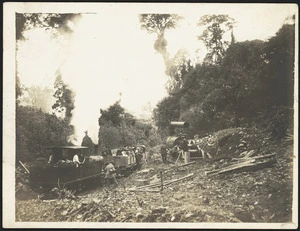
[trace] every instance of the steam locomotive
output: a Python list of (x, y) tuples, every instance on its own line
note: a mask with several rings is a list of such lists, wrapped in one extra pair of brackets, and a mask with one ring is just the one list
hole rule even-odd
[[(187, 137), (186, 133), (188, 133), (190, 125), (188, 122), (182, 121), (171, 121), (169, 125), (169, 135), (166, 140), (166, 144), (170, 151), (170, 153), (171, 157), (176, 159), (181, 151), (180, 150), (180, 144), (182, 141), (183, 137)], [(203, 158), (203, 154), (201, 149), (200, 151), (195, 144), (195, 142), (192, 138), (188, 140), (188, 145), (189, 159), (191, 160), (195, 160), (201, 158)]]
[[(88, 181), (97, 180), (99, 183), (105, 176), (104, 168), (108, 162), (113, 163), (116, 169), (117, 176), (125, 175), (126, 176), (136, 169), (140, 168), (142, 163), (139, 158), (140, 157), (140, 153), (133, 152), (133, 150), (126, 150), (126, 154), (118, 152), (124, 150), (116, 149), (112, 150), (112, 155), (108, 155), (103, 157), (99, 155), (83, 155), (88, 148), (89, 147), (79, 146), (56, 146), (47, 148), (52, 153), (48, 162), (45, 158), (38, 159), (31, 165), (29, 181), (32, 187), (41, 187), (45, 189), (50, 189), (59, 186), (73, 187), (77, 188), (78, 186), (87, 182)], [(140, 145), (139, 150), (140, 151), (145, 154), (145, 147)], [(79, 163), (74, 162), (73, 159), (76, 154), (79, 158)]]

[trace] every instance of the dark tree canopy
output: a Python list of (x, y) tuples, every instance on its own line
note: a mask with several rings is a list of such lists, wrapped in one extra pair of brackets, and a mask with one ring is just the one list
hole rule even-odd
[(101, 116), (99, 119), (99, 124), (100, 126), (108, 122), (111, 122), (113, 125), (118, 126), (120, 125), (123, 117), (124, 117), (125, 109), (121, 106), (119, 101), (116, 102), (116, 103), (111, 106), (106, 110), (100, 109)]
[(153, 133), (152, 126), (140, 120), (137, 120), (134, 116), (129, 113), (121, 106), (119, 101), (118, 101), (105, 110), (100, 109), (101, 115), (99, 119), (99, 125), (100, 127), (98, 135), (99, 141), (98, 140), (99, 148), (100, 152), (107, 149), (119, 148), (125, 146), (135, 146), (139, 144), (152, 145), (154, 140), (159, 140), (156, 133)]
[(176, 28), (178, 21), (183, 18), (182, 17), (176, 14), (142, 14), (138, 16), (141, 24), (141, 28), (147, 30), (149, 34), (150, 33), (154, 33), (158, 35), (162, 35), (163, 36), (166, 29), (172, 29)]
[[(295, 59), (295, 25), (285, 23), (275, 35), (265, 42), (258, 40), (239, 42), (232, 41), (230, 46), (222, 51), (222, 57), (216, 62), (205, 62), (189, 69), (184, 66), (172, 69), (175, 83), (179, 83), (180, 87), (168, 89), (169, 95), (159, 102), (154, 110), (154, 119), (157, 126), (165, 132), (170, 120), (178, 120), (188, 121), (191, 125), (190, 129), (191, 135), (198, 134), (202, 135), (222, 129), (238, 126), (256, 126), (266, 130), (276, 139), (282, 139), (288, 132), (293, 130), (294, 77)], [(208, 27), (208, 34), (218, 28), (219, 37), (215, 37), (222, 40), (222, 33), (227, 30), (221, 28), (223, 23), (230, 32), (231, 22), (227, 21), (228, 17), (203, 17), (203, 23), (213, 23), (212, 27)], [(213, 21), (217, 18), (217, 22)]]
[(17, 40), (24, 39), (23, 32), (34, 28), (43, 28), (46, 30), (52, 30), (53, 36), (57, 36), (57, 34), (62, 34), (68, 32), (72, 32), (72, 29), (68, 24), (69, 21), (73, 21), (75, 24), (80, 16), (80, 14), (68, 14), (46, 13), (28, 13), (24, 14), (20, 13), (16, 13), (16, 38)]
[(294, 84), (295, 52), (295, 24), (285, 24), (276, 34), (276, 36), (270, 38), (263, 49), (268, 68), (268, 75), (270, 79), (270, 83), (272, 87), (272, 97), (275, 104), (280, 105), (284, 105), (293, 106), (294, 88), (293, 89)]

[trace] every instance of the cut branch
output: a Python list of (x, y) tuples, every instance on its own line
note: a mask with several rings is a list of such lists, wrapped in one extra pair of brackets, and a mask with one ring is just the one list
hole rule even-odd
[(21, 165), (25, 170), (29, 175), (30, 173), (30, 172), (26, 167), (20, 160), (19, 162)]

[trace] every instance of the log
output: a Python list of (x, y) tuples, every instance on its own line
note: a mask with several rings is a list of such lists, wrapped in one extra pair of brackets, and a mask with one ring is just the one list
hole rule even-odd
[(225, 168), (221, 169), (217, 171), (207, 172), (206, 175), (209, 176), (213, 176), (215, 175), (228, 173), (237, 172), (254, 171), (263, 168), (268, 167), (274, 164), (276, 160), (272, 159), (268, 159), (270, 160), (264, 160), (260, 162), (247, 161), (237, 164), (232, 165)]
[(156, 190), (142, 189), (129, 189), (130, 192), (161, 192), (161, 190)]
[(226, 169), (235, 168), (243, 167), (245, 165), (256, 161), (254, 160), (250, 159), (252, 160), (243, 160), (243, 162), (234, 164), (224, 167), (223, 168), (210, 171), (205, 172), (205, 176), (206, 175), (208, 176), (221, 171)]
[(25, 169), (28, 174), (30, 174), (30, 172), (23, 163), (19, 160), (19, 162), (24, 169)]
[(189, 174), (183, 177), (173, 180), (170, 181), (164, 184), (164, 186), (177, 182), (182, 180), (187, 179), (193, 176), (194, 174), (195, 173), (190, 173), (192, 174)]
[(197, 162), (193, 161), (182, 165), (174, 166), (172, 168), (176, 167), (177, 168), (187, 166), (195, 163)]
[(234, 160), (243, 161), (252, 159), (256, 160), (260, 159), (264, 159), (274, 157), (278, 154), (274, 153), (272, 154), (271, 154), (260, 156), (249, 157), (245, 156), (247, 157), (237, 158), (231, 158)]

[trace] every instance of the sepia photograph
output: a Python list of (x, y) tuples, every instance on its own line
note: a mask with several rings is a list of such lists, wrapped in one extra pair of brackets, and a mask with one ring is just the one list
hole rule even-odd
[(3, 53), (3, 170), (2, 225), (6, 228), (173, 228), (298, 229), (298, 8), (297, 4), (275, 3), (50, 3), (20, 3), (5, 2), (4, 6)]

